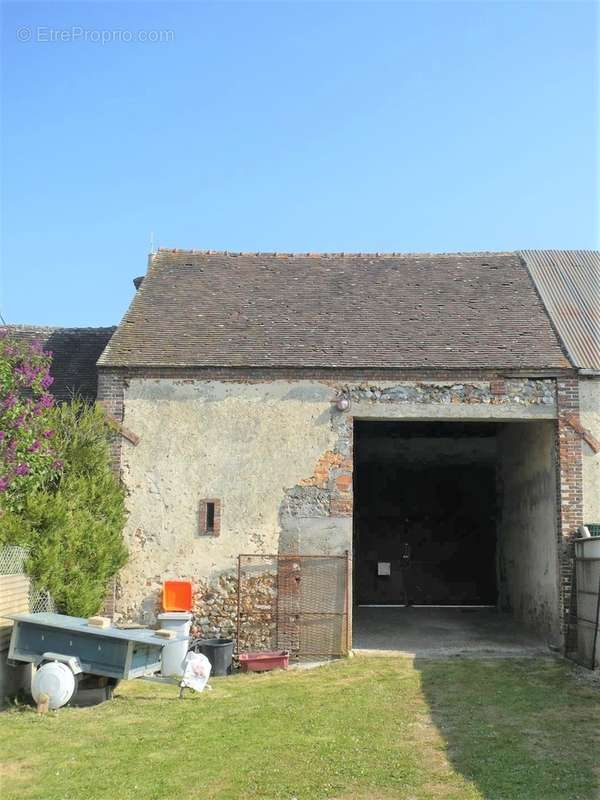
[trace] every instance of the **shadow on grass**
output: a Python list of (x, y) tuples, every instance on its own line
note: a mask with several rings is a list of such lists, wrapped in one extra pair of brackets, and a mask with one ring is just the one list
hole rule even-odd
[(597, 765), (600, 746), (600, 691), (575, 684), (568, 665), (556, 659), (545, 659), (472, 661), (457, 658), (455, 662), (415, 659), (415, 667), (419, 672), (424, 696), (429, 706), (432, 721), (445, 741), (448, 759), (452, 767), (475, 785), (485, 800), (596, 800), (600, 795), (600, 776)]

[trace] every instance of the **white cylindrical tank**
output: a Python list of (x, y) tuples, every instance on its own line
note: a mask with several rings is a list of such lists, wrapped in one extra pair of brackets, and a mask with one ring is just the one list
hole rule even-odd
[(42, 695), (47, 695), (49, 708), (57, 709), (68, 703), (75, 691), (75, 677), (71, 669), (64, 663), (56, 661), (43, 664), (36, 672), (32, 681), (32, 696), (37, 703)]
[(165, 645), (162, 650), (161, 665), (161, 675), (166, 676), (182, 677), (184, 673), (184, 662), (189, 646), (189, 634), (193, 615), (189, 612), (163, 612), (158, 615), (159, 628), (174, 630), (178, 636), (183, 634), (186, 638), (182, 641), (178, 641)]

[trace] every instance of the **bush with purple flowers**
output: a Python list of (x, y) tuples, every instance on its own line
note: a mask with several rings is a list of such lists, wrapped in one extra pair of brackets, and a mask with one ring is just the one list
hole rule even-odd
[(54, 404), (54, 397), (48, 391), (53, 382), (50, 370), (52, 354), (43, 350), (40, 342), (25, 343), (10, 336), (7, 328), (0, 328), (0, 509), (17, 510), (22, 507), (26, 494), (50, 483), (56, 479), (62, 467), (53, 447), (49, 416)]
[(49, 590), (61, 612), (78, 616), (89, 616), (101, 608), (108, 582), (126, 561), (127, 555), (122, 534), (125, 518), (125, 492), (112, 470), (109, 446), (112, 424), (100, 405), (91, 405), (78, 398), (57, 405), (48, 390), (53, 380), (49, 373), (51, 356), (38, 345), (29, 346), (13, 340), (4, 332), (0, 338), (0, 544), (26, 545), (31, 549), (27, 570), (36, 585)]

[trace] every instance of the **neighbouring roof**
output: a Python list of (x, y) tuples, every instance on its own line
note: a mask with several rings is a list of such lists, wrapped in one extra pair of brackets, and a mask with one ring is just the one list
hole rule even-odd
[(53, 393), (58, 400), (68, 400), (75, 393), (90, 401), (95, 400), (97, 393), (97, 374), (96, 363), (115, 330), (115, 327), (99, 328), (66, 328), (18, 325), (8, 325), (7, 328), (13, 337), (30, 342), (36, 340), (41, 342), (45, 350), (54, 353), (50, 372), (55, 379), (49, 391)]
[(116, 332), (99, 361), (99, 366), (163, 366), (427, 368), (557, 368), (570, 367), (519, 254), (513, 253), (420, 254), (256, 254), (167, 250), (159, 250), (151, 261), (148, 272)]
[(600, 251), (586, 250), (527, 250), (522, 252), (523, 257), (554, 325), (572, 361), (578, 368), (600, 371)]

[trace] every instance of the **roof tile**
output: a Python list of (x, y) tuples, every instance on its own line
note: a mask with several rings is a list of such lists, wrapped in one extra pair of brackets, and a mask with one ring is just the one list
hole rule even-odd
[(341, 367), (442, 368), (563, 368), (569, 366), (524, 264), (517, 253), (399, 254), (236, 254), (208, 251), (159, 250), (115, 335), (99, 361), (100, 366)]
[(55, 378), (50, 390), (58, 400), (69, 400), (75, 392), (90, 401), (95, 400), (97, 393), (97, 375), (96, 362), (116, 329), (114, 327), (102, 328), (68, 328), (16, 325), (7, 326), (12, 337), (30, 342), (37, 340), (41, 342), (45, 350), (54, 353), (50, 373)]

